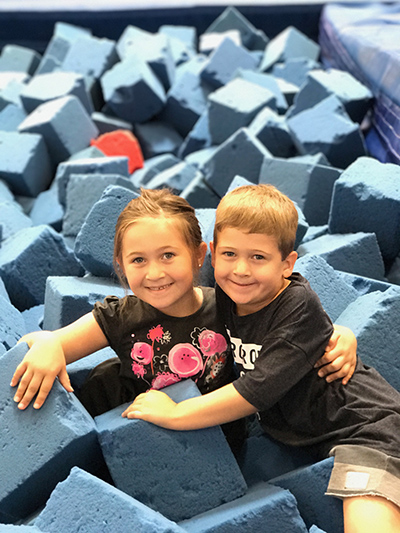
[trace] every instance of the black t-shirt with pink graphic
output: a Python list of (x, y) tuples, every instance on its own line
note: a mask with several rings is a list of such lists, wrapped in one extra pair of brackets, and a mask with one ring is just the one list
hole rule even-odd
[(202, 287), (204, 297), (202, 305), (196, 313), (187, 317), (173, 317), (165, 314), (131, 294), (122, 299), (112, 296), (107, 297), (103, 302), (97, 302), (94, 307), (93, 314), (111, 346), (121, 361), (120, 376), (135, 381), (139, 390), (159, 389), (187, 378), (194, 380), (202, 394), (216, 389), (233, 381), (233, 359), (231, 354), (229, 341), (223, 323), (217, 315), (214, 288)]

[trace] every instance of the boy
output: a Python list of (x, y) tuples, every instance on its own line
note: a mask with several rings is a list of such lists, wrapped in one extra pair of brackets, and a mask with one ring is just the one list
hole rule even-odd
[(227, 422), (258, 412), (263, 430), (286, 444), (309, 447), (322, 458), (335, 455), (335, 463), (327, 493), (343, 499), (345, 532), (400, 532), (400, 395), (374, 369), (366, 367), (358, 360), (355, 373), (346, 388), (338, 381), (328, 384), (319, 378), (313, 366), (323, 352), (332, 332), (332, 324), (308, 283), (300, 274), (292, 272), (298, 255), (293, 250), (297, 226), (297, 212), (292, 202), (271, 185), (251, 185), (237, 188), (223, 198), (217, 210), (214, 238), (211, 248), (217, 286), (217, 301), (230, 335), (240, 376), (236, 381), (208, 394), (176, 404), (160, 391), (151, 391), (138, 397), (123, 415), (131, 418), (140, 418), (171, 429), (197, 429)]

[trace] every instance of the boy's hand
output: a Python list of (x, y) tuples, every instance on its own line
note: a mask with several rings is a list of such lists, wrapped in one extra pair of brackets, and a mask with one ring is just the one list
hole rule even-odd
[(165, 428), (174, 429), (173, 426), (174, 413), (177, 405), (167, 394), (157, 390), (151, 390), (138, 396), (134, 401), (122, 414), (122, 416), (131, 419), (140, 419), (148, 421)]
[(326, 348), (325, 354), (315, 363), (315, 368), (320, 368), (317, 374), (321, 377), (325, 377), (328, 383), (341, 378), (344, 385), (348, 383), (354, 372), (357, 360), (357, 341), (355, 336), (349, 328), (342, 326), (334, 325), (334, 331), (330, 340)]
[(66, 369), (66, 364), (64, 354), (61, 345), (55, 337), (49, 332), (37, 332), (35, 333), (26, 335), (17, 342), (26, 342), (30, 348), (23, 360), (18, 366), (12, 378), (10, 385), (13, 387), (18, 386), (17, 390), (14, 396), (14, 401), (18, 403), (18, 408), (22, 410), (28, 406), (36, 394), (37, 394), (33, 407), (38, 410), (43, 404), (49, 393), (57, 376), (60, 382), (68, 392), (73, 392)]

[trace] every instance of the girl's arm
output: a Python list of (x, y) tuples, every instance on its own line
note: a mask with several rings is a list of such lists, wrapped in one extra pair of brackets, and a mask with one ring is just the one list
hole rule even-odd
[(334, 325), (334, 332), (326, 348), (325, 354), (315, 363), (315, 368), (320, 368), (317, 374), (321, 377), (326, 377), (326, 381), (329, 382), (342, 378), (342, 382), (345, 386), (352, 376), (354, 372), (357, 360), (357, 340), (354, 334), (349, 328), (342, 326)]
[(41, 407), (46, 399), (52, 387), (54, 381), (57, 376), (60, 382), (68, 392), (73, 392), (66, 369), (66, 365), (90, 354), (108, 345), (108, 341), (97, 323), (92, 313), (88, 313), (73, 323), (63, 328), (53, 331), (40, 331), (28, 334), (22, 337), (18, 342), (26, 342), (30, 348), (23, 360), (18, 366), (11, 380), (11, 387), (18, 386), (14, 399), (18, 404), (18, 408), (23, 410), (28, 406), (33, 398), (37, 394), (33, 407), (37, 409)]
[(176, 403), (163, 392), (156, 390), (151, 390), (146, 393), (138, 395), (134, 402), (122, 413), (123, 417), (148, 421), (165, 428), (176, 430), (193, 430), (218, 425), (244, 417), (257, 412), (257, 409), (240, 395), (232, 384), (230, 384), (207, 394)]

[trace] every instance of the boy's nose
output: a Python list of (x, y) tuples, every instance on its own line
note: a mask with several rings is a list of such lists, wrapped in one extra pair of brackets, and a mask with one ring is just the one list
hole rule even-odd
[(234, 273), (238, 275), (244, 276), (249, 274), (249, 269), (247, 261), (243, 259), (239, 259), (235, 262), (234, 269)]

